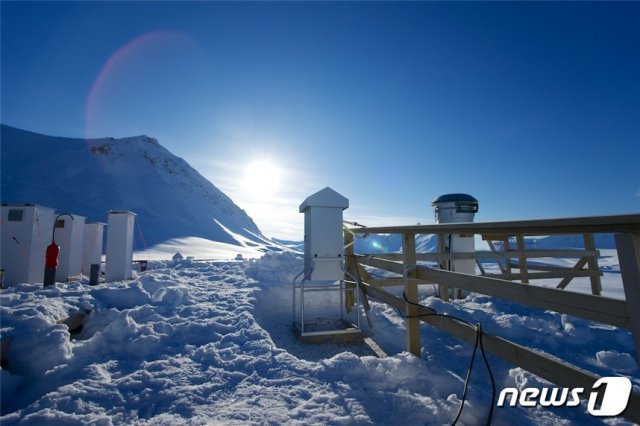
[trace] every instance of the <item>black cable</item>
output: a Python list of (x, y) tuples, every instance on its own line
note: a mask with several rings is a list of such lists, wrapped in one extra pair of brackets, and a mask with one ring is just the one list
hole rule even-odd
[[(452, 234), (448, 234), (448, 246), (445, 246), (445, 252), (447, 253), (451, 253), (452, 239)], [(447, 270), (451, 271), (451, 259), (448, 259), (447, 264)]]
[[(493, 415), (495, 399), (495, 382), (483, 345), (483, 333), (481, 325), (480, 323), (474, 324), (469, 321), (463, 319), (455, 316), (436, 312), (432, 312), (423, 314), (407, 316), (404, 318), (417, 318), (431, 316), (441, 316), (450, 318), (474, 327), (476, 330), (476, 338), (463, 389), (462, 400), (459, 410), (452, 424), (452, 426), (456, 424), (463, 410), (470, 378), (478, 346), (480, 346), (483, 359), (491, 380), (492, 392), (491, 403), (488, 417), (486, 425), (490, 425)], [(427, 309), (432, 310), (432, 309), (418, 303), (409, 301), (404, 291), (403, 294), (403, 298), (408, 304)]]
[(485, 365), (489, 374), (492, 386), (492, 391), (491, 406), (487, 422), (487, 426), (491, 424), (492, 417), (494, 409), (495, 400), (495, 396), (496, 390), (494, 378), (486, 356), (485, 351), (483, 345), (482, 333), (482, 329), (480, 329), (480, 345), (481, 351)]
[(480, 337), (480, 328), (479, 325), (476, 329), (476, 338), (466, 377), (463, 388), (461, 403), (456, 416), (451, 425), (456, 425), (462, 413), (466, 399), (467, 392), (471, 374), (474, 363), (475, 358)]

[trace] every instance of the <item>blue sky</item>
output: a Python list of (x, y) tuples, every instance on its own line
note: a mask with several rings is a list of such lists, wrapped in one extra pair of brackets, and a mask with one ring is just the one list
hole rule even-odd
[[(187, 161), (249, 212), (266, 235), (301, 239), (302, 219), (296, 208), (307, 195), (329, 185), (351, 200), (346, 218), (371, 225), (433, 223), (431, 201), (443, 192), (469, 192), (481, 201), (477, 220), (488, 221), (640, 212), (640, 3), (554, 2), (530, 3), (479, 3), (445, 2), (376, 3), (96, 2), (63, 3), (1, 2), (1, 120), (5, 124), (46, 134), (75, 137), (119, 137), (147, 134)], [(271, 164), (257, 192), (256, 172)]]

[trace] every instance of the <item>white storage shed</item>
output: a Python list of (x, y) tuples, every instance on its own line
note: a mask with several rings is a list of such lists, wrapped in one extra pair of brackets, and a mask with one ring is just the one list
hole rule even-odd
[[(479, 205), (478, 200), (471, 195), (459, 193), (441, 195), (432, 202), (434, 209), (436, 223), (460, 223), (473, 222), (475, 215), (478, 211)], [(445, 235), (445, 249), (452, 253), (473, 253), (475, 250), (475, 243), (474, 234), (449, 234)], [(448, 265), (448, 270), (474, 275), (476, 267), (475, 260), (471, 259), (463, 259), (459, 260), (450, 261)], [(454, 289), (454, 297), (462, 297), (460, 289)]]
[(55, 210), (47, 207), (31, 204), (2, 204), (1, 209), (1, 231), (0, 268), (5, 270), (4, 281), (5, 287), (20, 283), (34, 283), (43, 282), (44, 276), (45, 254), (46, 247), (51, 241)]
[(304, 244), (305, 256), (304, 273), (308, 280), (341, 280), (344, 275), (341, 265), (344, 249), (343, 222), (343, 210), (349, 207), (349, 200), (330, 188), (326, 187), (306, 198), (299, 207), (299, 212), (304, 214)]
[(133, 240), (134, 235), (135, 213), (128, 211), (108, 211), (108, 218), (107, 240), (106, 255), (106, 282), (122, 280), (127, 280), (132, 278)]
[(103, 242), (104, 228), (105, 223), (97, 222), (86, 222), (84, 226), (82, 263), (81, 270), (82, 274), (88, 276), (90, 275), (91, 267), (92, 264), (100, 264), (101, 262)]
[(71, 277), (77, 277), (81, 275), (81, 266), (83, 247), (83, 240), (85, 217), (76, 215), (65, 214), (57, 218), (55, 225), (55, 243), (60, 246), (60, 251), (56, 273), (56, 281), (61, 282), (65, 282)]
[[(456, 193), (439, 196), (431, 203), (434, 208), (436, 223), (458, 223), (473, 222), (475, 215), (478, 211), (479, 204), (477, 199), (467, 194)], [(475, 242), (473, 234), (448, 234), (446, 237), (445, 245), (448, 250), (453, 253), (473, 253), (475, 250)], [(459, 272), (470, 274), (475, 274), (475, 261), (472, 259), (456, 260), (451, 263), (449, 269)]]

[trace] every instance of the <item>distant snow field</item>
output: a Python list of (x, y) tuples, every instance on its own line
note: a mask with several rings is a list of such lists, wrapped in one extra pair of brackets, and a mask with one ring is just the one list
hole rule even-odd
[[(302, 268), (302, 260), (293, 253), (267, 254), (257, 261), (151, 261), (148, 270), (132, 280), (89, 287), (86, 280), (70, 282), (43, 289), (41, 285), (20, 284), (0, 294), (3, 341), (10, 340), (2, 373), (2, 424), (198, 424), (450, 424), (457, 412), (472, 347), (431, 327), (422, 324), (422, 360), (404, 352), (404, 320), (398, 311), (371, 299), (370, 325), (363, 329), (391, 356), (379, 359), (366, 345), (301, 344), (291, 330), (291, 280)], [(548, 353), (600, 375), (625, 375), (640, 387), (640, 377), (630, 334), (624, 330), (478, 295), (446, 304), (431, 295), (431, 286), (423, 287), (420, 301), (436, 310), (481, 323), (485, 331)], [(493, 425), (599, 424), (603, 421), (588, 414), (584, 405), (574, 408), (495, 408)], [(460, 424), (485, 424), (492, 392), (484, 365), (477, 359)], [(539, 386), (544, 382), (531, 374), (489, 355), (498, 392), (505, 387)], [(54, 322), (78, 311), (89, 312), (80, 333), (70, 336), (66, 326)], [(210, 252), (181, 253), (198, 258), (239, 253), (238, 245), (232, 248), (210, 244)], [(156, 251), (158, 256), (181, 248), (180, 240)], [(604, 263), (614, 271), (616, 260)], [(616, 417), (606, 423), (625, 423)]]
[(192, 257), (199, 260), (206, 259), (210, 260), (221, 259), (234, 259), (239, 253), (245, 258), (260, 258), (264, 253), (260, 250), (265, 248), (262, 246), (243, 246), (214, 241), (197, 237), (185, 237), (179, 238), (171, 239), (153, 246), (149, 248), (135, 253), (134, 259), (141, 260), (164, 260), (172, 258), (174, 254), (179, 253), (185, 257)]

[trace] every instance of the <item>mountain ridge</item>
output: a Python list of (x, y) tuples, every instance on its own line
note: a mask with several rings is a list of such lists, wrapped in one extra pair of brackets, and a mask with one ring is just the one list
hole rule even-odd
[(140, 235), (144, 231), (144, 239), (150, 246), (172, 238), (193, 236), (238, 245), (243, 245), (226, 230), (264, 245), (264, 240), (255, 236), (262, 234), (255, 222), (225, 194), (181, 158), (174, 155), (155, 139), (146, 135), (122, 138), (108, 138), (85, 139), (44, 135), (1, 124), (0, 163), (1, 199), (3, 203), (34, 203), (85, 216), (88, 220), (105, 221), (107, 210), (130, 210), (136, 212)]

